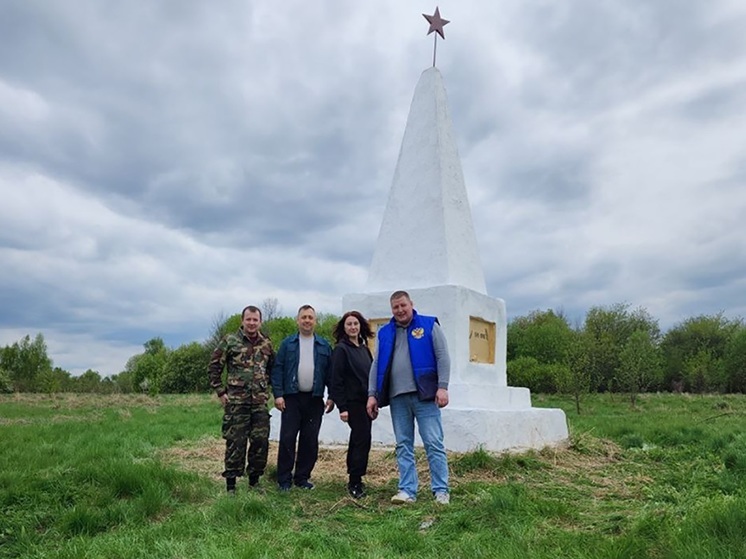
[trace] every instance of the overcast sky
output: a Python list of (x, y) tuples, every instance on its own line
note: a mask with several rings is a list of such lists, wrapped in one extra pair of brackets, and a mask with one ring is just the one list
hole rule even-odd
[[(105, 375), (119, 372), (146, 340), (159, 335), (172, 347), (206, 338), (215, 317), (274, 296), (286, 315), (307, 301), (323, 312), (340, 314), (343, 294), (363, 292), (415, 84), (432, 60), (433, 36), (421, 14), (435, 11), (433, 1), (163, 0), (0, 0), (0, 346), (43, 332), (54, 364), (77, 374), (91, 367)], [(559, 309), (579, 321), (590, 307), (625, 302), (648, 309), (664, 330), (689, 317), (723, 311), (729, 318), (746, 317), (746, 4), (741, 0), (538, 0), (440, 0), (441, 17), (451, 20), (439, 45), (437, 65), (444, 77), (489, 294), (505, 299), (510, 319), (537, 309)]]

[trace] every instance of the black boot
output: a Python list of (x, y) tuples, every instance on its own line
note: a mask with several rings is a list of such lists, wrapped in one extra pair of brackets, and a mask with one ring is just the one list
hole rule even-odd
[(235, 495), (236, 491), (236, 478), (234, 477), (229, 477), (227, 478), (226, 479), (226, 489), (228, 494), (232, 496)]
[(348, 483), (348, 491), (351, 496), (356, 499), (360, 499), (366, 495), (364, 485), (360, 479), (361, 478), (351, 479)]

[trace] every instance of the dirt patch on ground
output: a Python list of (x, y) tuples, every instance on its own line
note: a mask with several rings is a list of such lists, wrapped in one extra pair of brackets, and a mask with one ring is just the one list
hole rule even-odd
[[(212, 437), (206, 437), (197, 441), (170, 448), (162, 452), (160, 457), (164, 462), (175, 465), (182, 469), (200, 474), (220, 481), (225, 449), (225, 440)], [(326, 447), (319, 450), (319, 457), (313, 472), (313, 480), (318, 481), (346, 481), (346, 447)], [(373, 448), (370, 454), (367, 481), (371, 483), (384, 483), (397, 474), (395, 457), (392, 449)], [(271, 468), (277, 456), (277, 441), (270, 441), (269, 462)], [(418, 460), (418, 470), (423, 469), (421, 474), (427, 478), (427, 463), (420, 465)]]
[[(452, 466), (451, 484), (454, 488), (463, 483), (478, 482), (499, 483), (511, 480), (520, 480), (540, 486), (546, 483), (556, 483), (574, 485), (580, 480), (589, 492), (602, 499), (611, 496), (633, 498), (639, 488), (653, 480), (637, 473), (622, 471), (624, 462), (621, 458), (622, 450), (613, 443), (596, 439), (592, 449), (551, 449), (530, 453), (531, 465), (524, 470), (519, 466), (511, 468), (477, 468), (464, 472), (462, 468), (452, 468), (464, 455), (457, 453), (449, 453), (449, 462)], [(220, 482), (225, 448), (222, 438), (206, 437), (197, 441), (187, 442), (161, 452), (160, 458), (165, 462)], [(346, 468), (346, 447), (325, 447), (320, 449), (319, 457), (313, 473), (313, 481), (318, 482), (345, 483), (347, 479)], [(384, 485), (398, 476), (394, 450), (390, 448), (374, 448), (370, 454), (366, 483), (374, 485)], [(423, 450), (419, 447), (416, 451), (418, 473), (422, 486), (429, 484), (428, 464)], [(277, 442), (270, 441), (269, 464), (272, 472), (277, 454)], [(499, 461), (500, 455), (494, 455)]]

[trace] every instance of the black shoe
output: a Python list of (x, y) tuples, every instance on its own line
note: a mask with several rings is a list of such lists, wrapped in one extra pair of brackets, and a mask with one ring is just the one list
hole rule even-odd
[(311, 490), (314, 488), (314, 484), (310, 482), (307, 480), (304, 481), (295, 483), (296, 487), (307, 490)]
[(257, 475), (252, 474), (249, 478), (248, 483), (250, 487), (254, 487), (258, 485), (260, 477), (261, 476)]
[(358, 499), (362, 498), (366, 496), (366, 495), (363, 483), (348, 483), (348, 489), (349, 493), (353, 498)]
[(288, 483), (279, 483), (278, 486), (278, 490), (282, 492), (289, 492), (291, 488), (291, 485)]

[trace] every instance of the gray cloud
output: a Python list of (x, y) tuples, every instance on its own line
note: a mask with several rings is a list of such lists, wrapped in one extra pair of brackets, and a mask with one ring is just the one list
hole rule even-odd
[[(115, 4), (92, 1), (29, 0), (4, 5), (0, 28), (0, 344), (11, 343), (27, 333), (44, 332), (56, 364), (80, 372), (89, 367), (115, 374), (148, 338), (159, 335), (172, 345), (206, 337), (213, 317), (274, 296), (288, 313), (308, 301), (324, 312), (340, 312), (342, 294), (363, 291), (414, 88), (421, 71), (431, 63), (433, 43), (419, 14), (432, 10), (431, 4), (408, 5), (390, 0), (369, 6), (329, 0), (318, 4), (227, 1), (217, 6), (200, 0)], [(441, 14), (452, 21), (438, 45), (438, 65), (444, 76), (490, 295), (505, 298), (511, 317), (552, 306), (579, 320), (590, 306), (623, 302), (645, 306), (665, 327), (691, 315), (724, 311), (731, 317), (745, 314), (746, 243), (739, 231), (746, 215), (745, 173), (746, 116), (746, 8), (733, 1), (605, 4), (576, 0), (568, 4), (441, 3)]]

